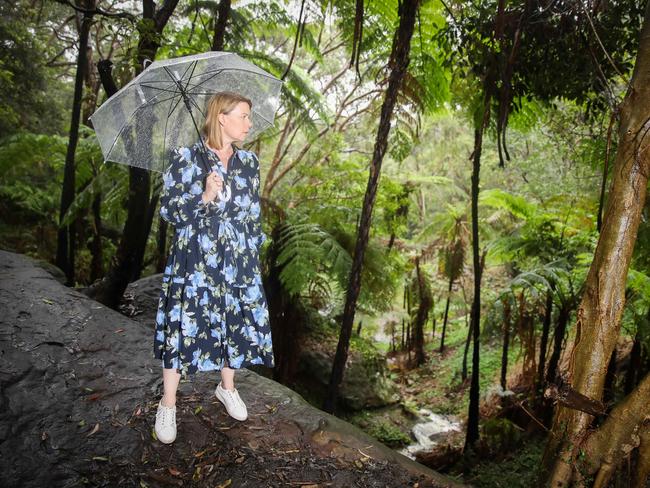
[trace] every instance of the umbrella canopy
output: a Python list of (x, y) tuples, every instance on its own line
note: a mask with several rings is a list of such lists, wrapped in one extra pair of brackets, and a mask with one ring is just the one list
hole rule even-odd
[(217, 92), (232, 91), (252, 100), (251, 118), (253, 125), (249, 133), (250, 139), (272, 125), (278, 105), (282, 81), (234, 53), (214, 51), (195, 55), (156, 61), (101, 105), (90, 118), (98, 138), (105, 160), (160, 172), (164, 172), (168, 163), (169, 150), (175, 147), (192, 145), (200, 138), (199, 130), (205, 119), (208, 99)]

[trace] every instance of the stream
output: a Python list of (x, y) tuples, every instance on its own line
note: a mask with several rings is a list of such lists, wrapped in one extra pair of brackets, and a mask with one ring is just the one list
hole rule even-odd
[(427, 409), (423, 408), (419, 410), (422, 420), (417, 422), (412, 429), (412, 433), (417, 441), (397, 451), (415, 461), (415, 453), (423, 451), (429, 451), (435, 446), (446, 439), (449, 432), (461, 432), (461, 423), (453, 416), (442, 415), (434, 413)]

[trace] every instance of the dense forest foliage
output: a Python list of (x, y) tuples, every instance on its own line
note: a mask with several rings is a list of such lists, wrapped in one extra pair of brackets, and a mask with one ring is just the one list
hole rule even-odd
[(259, 154), (263, 181), (260, 191), (267, 242), (264, 247), (264, 276), (271, 314), (276, 358), (274, 380), (291, 385), (301, 330), (313, 310), (333, 319), (337, 346), (323, 409), (334, 413), (348, 355), (362, 336), (396, 365), (397, 377), (421, 384), (413, 402), (439, 412), (457, 414), (463, 421), (463, 440), (432, 453), (423, 462), (483, 486), (499, 486), (499, 470), (533, 459), (534, 467), (511, 486), (647, 486), (650, 465), (650, 202), (647, 196), (650, 159), (650, 6), (645, 0), (385, 0), (314, 0), (238, 2), (227, 0), (23, 0), (0, 2), (0, 205), (1, 247), (48, 261), (62, 269), (69, 285), (118, 310), (128, 283), (162, 271), (173, 233), (158, 213), (162, 183), (160, 174), (104, 161), (89, 118), (95, 110), (152, 61), (209, 51), (232, 51), (285, 81), (274, 126), (243, 146)]

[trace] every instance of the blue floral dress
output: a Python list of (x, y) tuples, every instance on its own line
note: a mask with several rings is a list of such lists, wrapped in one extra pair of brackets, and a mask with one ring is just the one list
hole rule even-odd
[(175, 235), (165, 267), (157, 311), (154, 344), (154, 356), (162, 361), (163, 368), (177, 368), (184, 378), (199, 371), (221, 370), (225, 366), (236, 369), (256, 363), (273, 368), (274, 360), (268, 309), (260, 272), (259, 249), (268, 236), (262, 231), (259, 195), (260, 178), (258, 158), (254, 153), (236, 148), (226, 169), (214, 153), (207, 151), (207, 159), (213, 170), (224, 175), (224, 188), (229, 185), (232, 192), (228, 201), (202, 202), (203, 183), (206, 173), (201, 163), (201, 145), (199, 141), (191, 147), (175, 148), (171, 154), (171, 163), (163, 176), (164, 187), (161, 197), (160, 216), (175, 227)]

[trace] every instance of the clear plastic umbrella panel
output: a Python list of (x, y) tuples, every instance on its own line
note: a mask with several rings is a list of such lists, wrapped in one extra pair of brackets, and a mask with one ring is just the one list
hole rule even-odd
[(207, 102), (214, 93), (231, 90), (252, 100), (251, 118), (253, 125), (248, 135), (249, 140), (272, 125), (278, 105), (282, 81), (234, 53), (214, 51), (200, 54), (152, 62), (144, 71), (106, 101), (91, 117), (105, 160), (130, 165), (163, 173), (168, 163), (170, 149), (180, 146), (189, 146), (200, 140), (200, 129), (205, 121)]

